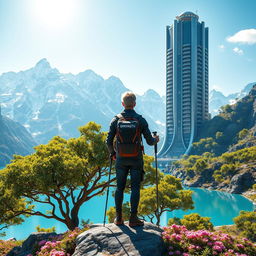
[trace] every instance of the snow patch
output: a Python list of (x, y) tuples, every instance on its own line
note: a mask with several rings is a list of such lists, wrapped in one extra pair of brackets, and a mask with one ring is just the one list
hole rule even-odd
[(32, 137), (33, 135), (34, 137), (39, 135), (43, 133), (41, 132), (36, 132), (32, 133)]
[(38, 120), (39, 119), (38, 116), (40, 112), (41, 111), (37, 111), (33, 114), (36, 115), (31, 119), (34, 120)]
[(67, 96), (61, 93), (56, 93), (55, 98), (53, 99), (48, 100), (48, 102), (52, 102), (63, 103), (67, 97)]

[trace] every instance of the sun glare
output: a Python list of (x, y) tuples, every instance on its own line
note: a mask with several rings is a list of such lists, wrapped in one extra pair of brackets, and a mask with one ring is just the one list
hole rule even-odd
[(58, 29), (62, 28), (69, 24), (74, 16), (75, 12), (75, 8), (76, 0), (33, 0), (32, 5), (32, 10), (31, 10), (33, 14), (40, 23), (45, 26), (49, 28)]

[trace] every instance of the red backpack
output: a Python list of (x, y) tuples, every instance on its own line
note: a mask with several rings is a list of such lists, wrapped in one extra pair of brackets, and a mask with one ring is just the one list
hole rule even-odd
[(116, 116), (119, 118), (117, 123), (116, 142), (116, 148), (117, 154), (121, 157), (134, 157), (138, 156), (141, 151), (141, 136), (139, 123), (138, 119), (130, 117), (126, 117), (126, 118), (121, 114), (120, 114)]

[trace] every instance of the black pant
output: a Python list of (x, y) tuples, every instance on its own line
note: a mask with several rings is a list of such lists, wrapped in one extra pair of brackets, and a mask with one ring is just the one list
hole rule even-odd
[(117, 188), (115, 192), (115, 201), (116, 209), (117, 213), (122, 211), (122, 207), (124, 191), (126, 184), (127, 177), (130, 170), (131, 182), (131, 198), (130, 196), (131, 212), (133, 214), (137, 214), (137, 211), (140, 198), (140, 186), (142, 178), (143, 170), (135, 166), (129, 165), (117, 165), (116, 168)]

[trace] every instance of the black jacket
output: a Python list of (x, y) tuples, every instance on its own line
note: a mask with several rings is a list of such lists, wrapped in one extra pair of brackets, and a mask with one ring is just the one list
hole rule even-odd
[[(121, 113), (124, 118), (130, 117), (135, 118), (139, 121), (141, 135), (142, 133), (148, 145), (152, 145), (156, 144), (156, 140), (152, 137), (150, 130), (149, 130), (147, 121), (140, 115), (135, 112), (134, 110), (130, 109), (124, 109)], [(110, 128), (108, 134), (106, 142), (109, 150), (109, 153), (112, 154), (115, 152), (113, 143), (116, 135), (117, 123), (119, 118), (116, 115), (112, 120), (110, 124)], [(119, 162), (123, 164), (128, 164), (126, 165), (132, 164), (136, 161), (143, 161), (143, 152), (141, 151), (139, 155), (136, 157), (132, 157), (126, 158), (117, 156), (117, 163)]]

